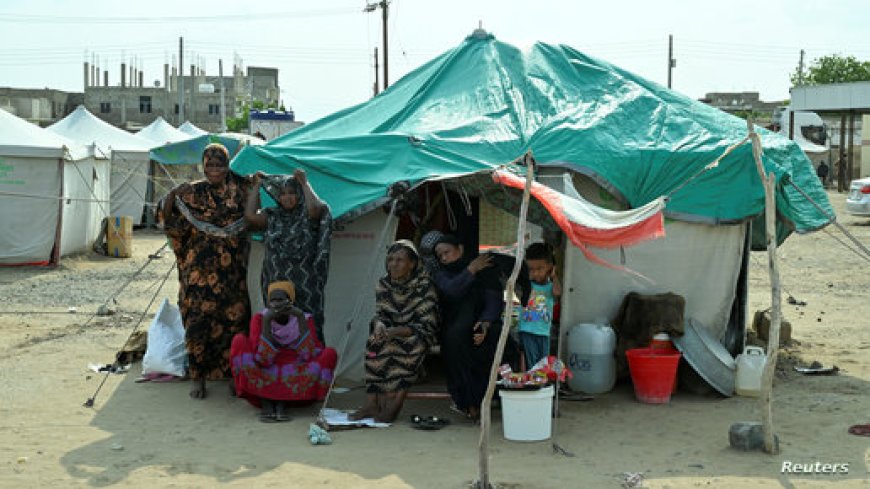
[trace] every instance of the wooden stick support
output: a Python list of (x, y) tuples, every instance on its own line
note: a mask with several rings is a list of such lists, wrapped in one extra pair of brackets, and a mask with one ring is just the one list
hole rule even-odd
[(765, 452), (772, 454), (778, 453), (778, 445), (774, 434), (772, 410), (773, 382), (778, 354), (780, 331), (782, 319), (781, 304), (781, 289), (776, 252), (777, 248), (776, 229), (775, 173), (766, 174), (761, 159), (763, 153), (760, 138), (754, 130), (751, 120), (747, 120), (754, 158), (765, 193), (765, 220), (766, 242), (768, 254), (768, 268), (771, 286), (771, 322), (768, 333), (767, 356), (766, 363), (762, 373), (760, 403), (761, 417)]
[[(509, 303), (503, 310), (503, 323), (489, 377), (489, 383), (480, 407), (481, 419), (480, 425), (481, 429), (479, 443), (479, 479), (476, 486), (480, 489), (489, 489), (491, 485), (489, 479), (489, 456), (488, 452), (490, 435), (491, 416), (490, 411), (499, 366), (510, 330), (511, 308)], [(526, 167), (526, 179), (519, 216), (519, 221), (517, 233), (517, 247), (514, 266), (506, 284), (505, 297), (511, 297), (524, 259), (526, 224), (531, 188), (534, 177), (533, 155), (529, 152), (524, 155), (524, 163)]]

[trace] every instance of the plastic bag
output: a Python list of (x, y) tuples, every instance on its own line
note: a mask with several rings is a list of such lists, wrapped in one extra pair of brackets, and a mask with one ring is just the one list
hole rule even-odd
[(187, 357), (184, 341), (185, 334), (180, 313), (177, 307), (165, 297), (148, 330), (147, 348), (143, 359), (142, 374), (155, 373), (167, 374), (180, 377), (184, 376)]

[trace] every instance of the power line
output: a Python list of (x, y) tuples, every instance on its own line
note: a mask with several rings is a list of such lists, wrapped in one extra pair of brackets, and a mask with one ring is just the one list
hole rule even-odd
[(134, 24), (223, 22), (283, 20), (289, 18), (305, 18), (329, 16), (357, 14), (359, 9), (341, 8), (339, 9), (303, 10), (291, 12), (253, 13), (202, 16), (140, 16), (118, 17), (96, 17), (92, 16), (82, 17), (18, 14), (0, 14), (0, 22), (11, 23), (46, 24)]

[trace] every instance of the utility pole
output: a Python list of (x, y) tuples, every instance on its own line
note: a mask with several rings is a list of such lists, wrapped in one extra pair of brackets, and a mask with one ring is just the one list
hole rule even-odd
[(669, 35), (668, 61), (668, 71), (667, 86), (669, 89), (672, 88), (672, 71), (676, 65), (676, 61), (673, 56), (673, 35)]
[(223, 75), (222, 63), (222, 59), (219, 59), (219, 79), (220, 101), (221, 123), (221, 131), (226, 133), (227, 129), (226, 120), (225, 96), (225, 85)]
[(804, 60), (805, 50), (801, 48), (800, 53), (798, 73), (798, 84), (799, 86), (803, 85), (803, 78)]
[(374, 49), (374, 83), (373, 88), (374, 96), (377, 96), (379, 92), (379, 76), (378, 53), (378, 49), (376, 46)]
[(183, 47), (183, 37), (179, 37), (179, 62), (178, 73), (179, 73), (177, 86), (179, 94), (178, 123), (180, 126), (184, 121), (184, 92)]
[(381, 9), (382, 13), (383, 49), (383, 89), (385, 90), (389, 87), (388, 68), (388, 12), (389, 0), (381, 0), (375, 3), (368, 3), (364, 9), (364, 12), (372, 12), (379, 8)]

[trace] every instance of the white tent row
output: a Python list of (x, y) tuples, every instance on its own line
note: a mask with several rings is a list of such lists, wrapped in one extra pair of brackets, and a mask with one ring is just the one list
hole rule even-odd
[(96, 145), (97, 156), (102, 156), (109, 159), (111, 164), (111, 208), (108, 215), (130, 216), (134, 225), (140, 224), (146, 200), (147, 185), (149, 176), (149, 150), (154, 144), (150, 141), (136, 136), (103, 121), (92, 114), (83, 106), (79, 106), (71, 114), (46, 129), (68, 138), (82, 145)]
[(94, 147), (87, 148), (32, 124), (0, 109), (0, 265), (55, 264), (64, 256), (89, 249), (99, 234), (102, 218), (109, 212), (110, 192), (110, 161), (94, 154)]

